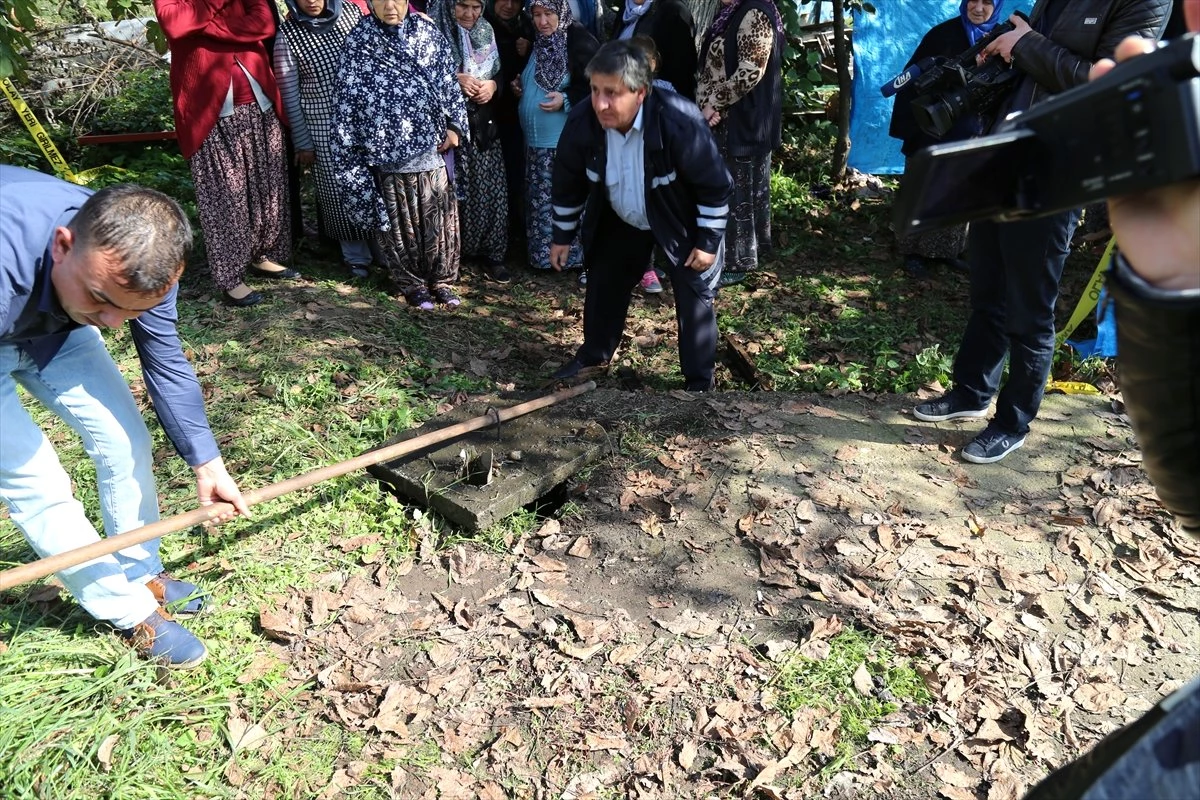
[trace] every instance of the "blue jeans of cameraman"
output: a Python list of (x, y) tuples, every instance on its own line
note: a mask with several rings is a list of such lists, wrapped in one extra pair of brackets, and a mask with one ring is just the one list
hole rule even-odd
[[(984, 408), (1000, 390), (992, 425), (1011, 435), (1025, 436), (1040, 406), (1055, 350), (1055, 307), (1061, 275), (1079, 213), (1074, 210), (1036, 219), (1005, 223), (986, 221), (971, 224), (968, 240), (970, 271), (970, 315), (955, 361), (953, 375), (954, 391), (971, 407)], [(1009, 363), (1009, 376), (1001, 390), (1000, 384), (1006, 357)]]

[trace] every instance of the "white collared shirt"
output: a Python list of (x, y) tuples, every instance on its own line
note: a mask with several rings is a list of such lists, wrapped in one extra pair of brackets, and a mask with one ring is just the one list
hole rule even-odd
[(628, 224), (641, 230), (650, 230), (646, 212), (645, 193), (644, 150), (642, 130), (644, 108), (640, 108), (630, 129), (625, 135), (614, 129), (606, 129), (607, 159), (605, 181), (611, 206), (617, 215)]

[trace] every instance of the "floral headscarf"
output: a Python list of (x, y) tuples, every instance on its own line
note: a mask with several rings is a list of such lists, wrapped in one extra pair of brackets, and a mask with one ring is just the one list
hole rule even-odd
[(568, 71), (567, 40), (567, 30), (574, 21), (568, 0), (530, 0), (529, 7), (531, 15), (533, 8), (540, 6), (558, 15), (559, 27), (548, 36), (537, 34), (533, 47), (533, 53), (536, 58), (535, 79), (538, 85), (546, 92), (558, 91), (564, 77)]
[(366, 17), (347, 35), (337, 72), (331, 148), (334, 170), (348, 217), (365, 230), (387, 230), (390, 220), (373, 179), (374, 166), (404, 164), (422, 153), (431, 152), (441, 143), (450, 124), (466, 139), (469, 126), (464, 98), (456, 77), (456, 65), (447, 42), (430, 18), (410, 12), (399, 25), (387, 25), (372, 17)]
[(429, 14), (448, 41), (459, 69), (473, 77), (484, 80), (493, 78), (500, 71), (500, 57), (492, 25), (481, 15), (474, 26), (469, 31), (461, 27), (454, 16), (454, 10), (457, 0), (430, 0)]

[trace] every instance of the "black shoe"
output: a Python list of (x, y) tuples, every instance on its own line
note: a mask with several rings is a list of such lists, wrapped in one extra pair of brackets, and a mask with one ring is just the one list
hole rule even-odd
[(960, 454), (965, 461), (978, 464), (989, 464), (999, 461), (1024, 444), (1026, 436), (1007, 433), (994, 426), (990, 425), (963, 448)]
[(736, 285), (742, 283), (747, 276), (747, 272), (731, 271), (726, 271), (721, 274), (718, 285), (720, 287), (726, 287)]
[(928, 422), (938, 422), (961, 418), (979, 418), (986, 417), (988, 412), (988, 404), (981, 408), (973, 408), (966, 405), (955, 392), (951, 391), (937, 398), (916, 405), (913, 410), (914, 417), (920, 420)]
[(511, 280), (511, 275), (503, 261), (499, 262), (489, 262), (485, 264), (483, 270), (486, 277), (495, 282), (502, 284), (508, 284)]
[(583, 370), (587, 368), (583, 363), (576, 359), (572, 359), (555, 371), (552, 377), (556, 380), (562, 380), (572, 378), (579, 374)]
[(258, 304), (264, 300), (263, 295), (256, 291), (252, 291), (241, 298), (235, 298), (227, 291), (223, 293), (223, 299), (226, 305), (242, 308), (254, 306)]
[(370, 265), (351, 264), (348, 262), (344, 262), (344, 267), (347, 271), (351, 279), (364, 280), (370, 277)]
[(685, 391), (701, 393), (713, 391), (715, 387), (715, 383), (713, 379), (705, 380), (688, 380), (685, 385)]
[(265, 270), (254, 264), (248, 265), (248, 272), (260, 277), (272, 280), (294, 280), (302, 277), (300, 272), (291, 268), (285, 268), (281, 270)]

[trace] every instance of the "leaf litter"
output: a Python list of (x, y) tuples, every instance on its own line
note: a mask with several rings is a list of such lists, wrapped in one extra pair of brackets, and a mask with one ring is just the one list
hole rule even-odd
[[(347, 729), (371, 734), (353, 761), (395, 763), (391, 787), (398, 797), (593, 797), (606, 790), (630, 798), (877, 796), (908, 792), (950, 798), (1010, 799), (1137, 713), (1180, 674), (1129, 683), (1130, 672), (1168, 654), (1195, 659), (1195, 620), (1185, 622), (1200, 575), (1200, 549), (1180, 539), (1141, 477), (1107, 438), (1075, 443), (1077, 464), (1035, 490), (1017, 484), (998, 494), (959, 478), (957, 465), (930, 464), (923, 441), (900, 428), (897, 445), (925, 454), (924, 471), (911, 473), (934, 494), (921, 505), (901, 490), (870, 439), (815, 455), (809, 426), (850, 424), (853, 404), (713, 399), (677, 409), (686, 414), (704, 406), (713, 436), (694, 426), (659, 440), (652, 467), (636, 460), (607, 483), (594, 479), (588, 507), (610, 510), (626, 532), (553, 520), (503, 554), (459, 549), (447, 556), (424, 547), (406, 579), (381, 586), (364, 576), (345, 576), (271, 600), (260, 612), (260, 628), (273, 643), (272, 661), (252, 664), (256, 672), (281, 666), (315, 712)], [(898, 700), (875, 664), (857, 662), (841, 691), (886, 710), (852, 740), (837, 716), (814, 707), (785, 708), (778, 683), (789, 663), (825, 663), (847, 631), (866, 631), (913, 664), (928, 702)], [(670, 542), (686, 555), (680, 567), (712, 564), (735, 548), (756, 554), (742, 574), (753, 588), (747, 606), (706, 606), (686, 592), (644, 591), (638, 603), (615, 602), (598, 589), (605, 563), (659, 569)], [(263, 746), (266, 731), (231, 711), (231, 747)], [(368, 779), (346, 757), (325, 789), (333, 797)], [(422, 741), (435, 744), (435, 764), (405, 761), (407, 749)], [(612, 551), (612, 542), (637, 542), (656, 558)], [(1112, 438), (1129, 437), (1122, 421), (1112, 420)]]

